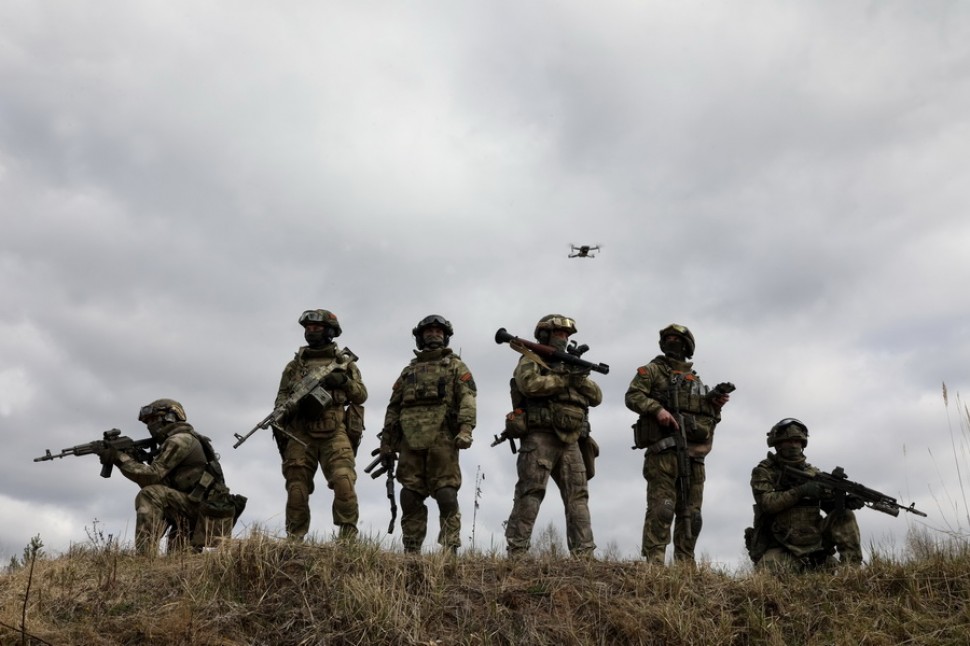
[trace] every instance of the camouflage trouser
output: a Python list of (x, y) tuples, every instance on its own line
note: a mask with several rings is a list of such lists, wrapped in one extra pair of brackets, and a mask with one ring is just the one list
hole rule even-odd
[(578, 443), (564, 443), (554, 433), (533, 430), (522, 439), (517, 461), (518, 479), (515, 489), (513, 508), (506, 526), (507, 547), (509, 554), (524, 553), (529, 549), (534, 526), (550, 475), (559, 488), (565, 509), (567, 546), (572, 554), (579, 555), (590, 555), (595, 549), (588, 506), (588, 485), (584, 464)]
[[(676, 451), (667, 450), (659, 453), (649, 453), (645, 456), (643, 474), (647, 481), (647, 504), (642, 537), (642, 556), (650, 562), (664, 564), (666, 546), (670, 541), (670, 526), (674, 523), (674, 560), (693, 563), (695, 546), (702, 523), (701, 510), (705, 477), (704, 463), (692, 460), (687, 518), (676, 517), (677, 495), (676, 478), (678, 474)], [(687, 537), (687, 522), (691, 523), (691, 538)]]
[(141, 489), (135, 499), (136, 519), (136, 529), (135, 542), (137, 552), (142, 555), (153, 556), (157, 554), (159, 543), (166, 528), (170, 526), (169, 539), (169, 551), (187, 548), (198, 514), (199, 504), (189, 500), (188, 495), (165, 485), (156, 484), (146, 486)]
[(450, 434), (442, 432), (430, 448), (422, 450), (413, 449), (408, 444), (406, 437), (402, 438), (396, 476), (402, 488), (401, 495), (402, 516), (401, 520), (402, 538), (406, 551), (420, 551), (426, 535), (428, 511), (424, 501), (429, 495), (436, 499), (439, 510), (439, 526), (438, 543), (448, 549), (456, 550), (461, 544), (460, 534), (461, 516), (457, 501), (457, 492), (462, 482), (458, 451)]
[(298, 431), (293, 434), (307, 443), (307, 448), (292, 440), (287, 442), (283, 455), (282, 472), (285, 478), (287, 494), (286, 511), (286, 529), (288, 537), (301, 540), (309, 530), (310, 518), (309, 496), (314, 492), (314, 476), (319, 465), (330, 488), (334, 491), (332, 510), (333, 522), (339, 529), (339, 535), (344, 538), (356, 538), (359, 513), (357, 496), (355, 491), (356, 475), (353, 447), (344, 429), (339, 429), (323, 437), (313, 437)]
[[(824, 549), (818, 552), (797, 556), (790, 550), (776, 543), (766, 551), (764, 555), (757, 563), (757, 567), (775, 571), (787, 569), (798, 571), (841, 564), (852, 565), (861, 565), (863, 560), (860, 533), (854, 513), (849, 509), (839, 513), (828, 514), (821, 522), (821, 531)], [(840, 560), (833, 558), (837, 550)]]

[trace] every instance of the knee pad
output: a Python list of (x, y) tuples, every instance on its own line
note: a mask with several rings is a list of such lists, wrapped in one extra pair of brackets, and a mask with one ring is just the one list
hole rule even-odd
[(697, 510), (692, 516), (691, 520), (692, 526), (692, 533), (695, 538), (698, 536), (701, 531), (703, 523), (702, 515), (700, 510)]
[(336, 496), (351, 496), (355, 494), (354, 487), (354, 478), (352, 478), (352, 471), (341, 469), (334, 474), (332, 480), (328, 486), (334, 491)]
[(411, 514), (419, 510), (424, 504), (425, 496), (411, 489), (405, 488), (401, 490), (400, 498), (402, 510), (405, 513)]
[(457, 496), (458, 490), (453, 487), (442, 487), (435, 492), (435, 498), (437, 502), (441, 516), (449, 516), (458, 513), (459, 509)]
[(665, 499), (657, 510), (656, 517), (665, 523), (671, 523), (674, 519), (676, 515), (675, 506), (672, 500), (669, 499)]

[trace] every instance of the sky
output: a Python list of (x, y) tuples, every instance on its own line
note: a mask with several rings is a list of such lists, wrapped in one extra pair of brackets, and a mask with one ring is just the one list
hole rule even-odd
[[(743, 529), (751, 523), (750, 470), (766, 455), (765, 433), (781, 417), (798, 417), (810, 428), (809, 461), (826, 471), (843, 465), (849, 477), (928, 512), (928, 519), (858, 511), (865, 547), (900, 552), (913, 528), (941, 537), (970, 533), (970, 449), (961, 394), (970, 388), (970, 308), (963, 288), (970, 280), (970, 5), (956, 1), (686, 2), (326, 2), (178, 1), (77, 3), (0, 2), (0, 380), (0, 558), (18, 554), (36, 534), (51, 554), (88, 541), (92, 529), (132, 542), (136, 485), (118, 474), (103, 480), (94, 456), (35, 463), (34, 457), (100, 438), (111, 427), (138, 439), (148, 433), (137, 420), (139, 407), (162, 396), (180, 400), (197, 430), (213, 439), (232, 490), (250, 498), (235, 533), (282, 535), (285, 494), (276, 447), (265, 430), (233, 450), (233, 433), (245, 433), (270, 412), (283, 368), (304, 341), (297, 319), (305, 308), (336, 312), (370, 393), (359, 469), (370, 460), (394, 379), (413, 356), (412, 326), (429, 313), (445, 315), (456, 329), (450, 345), (471, 368), (479, 389), (475, 445), (461, 454), (463, 534), (467, 546), (504, 552), (503, 524), (512, 507), (516, 462), (506, 446), (489, 448), (509, 409), (508, 381), (519, 355), (493, 340), (498, 327), (528, 339), (541, 316), (557, 312), (574, 318), (589, 359), (611, 365), (609, 375), (594, 375), (605, 396), (589, 418), (602, 452), (589, 493), (598, 554), (637, 559), (645, 504), (641, 451), (631, 450), (633, 414), (623, 396), (638, 367), (658, 355), (658, 331), (672, 321), (689, 326), (696, 338), (695, 369), (707, 384), (736, 383), (709, 458), (698, 557), (722, 568), (744, 567)], [(360, 474), (361, 531), (399, 550), (401, 532), (386, 536), (389, 511), (383, 482)], [(329, 541), (331, 495), (318, 474), (311, 531)], [(563, 506), (551, 483), (536, 528), (564, 535)], [(570, 243), (602, 245), (594, 259), (568, 259)], [(438, 517), (432, 506), (427, 550), (433, 549)]]

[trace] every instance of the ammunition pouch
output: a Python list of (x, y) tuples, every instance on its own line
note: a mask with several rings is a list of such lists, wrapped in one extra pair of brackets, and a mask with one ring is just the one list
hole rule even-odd
[(517, 439), (525, 436), (528, 432), (527, 416), (525, 411), (521, 408), (517, 408), (506, 415), (505, 428), (505, 435), (510, 438)]
[(196, 503), (203, 502), (209, 490), (217, 481), (214, 475), (207, 470), (201, 474), (199, 481), (198, 481), (188, 496), (189, 500)]
[(191, 544), (195, 547), (199, 548), (216, 546), (219, 540), (231, 536), (232, 530), (237, 520), (244, 510), (248, 499), (244, 496), (229, 493), (224, 485), (213, 489), (210, 493), (199, 505), (199, 513), (193, 528), (191, 539)]
[(333, 404), (333, 397), (324, 387), (321, 383), (303, 397), (299, 402), (300, 412), (302, 416), (310, 418), (319, 416)]
[(635, 424), (632, 425), (634, 436), (634, 445), (637, 449), (648, 448), (660, 441), (671, 436), (671, 432), (660, 426), (654, 415), (641, 415)]
[(586, 411), (579, 407), (562, 404), (554, 404), (550, 407), (551, 419), (553, 428), (557, 431), (566, 434), (580, 433), (585, 429), (586, 423)]
[(824, 550), (823, 535), (821, 529), (821, 518), (817, 506), (796, 506), (775, 516), (771, 525), (772, 537), (797, 556)]
[(713, 434), (716, 423), (714, 419), (705, 415), (683, 414), (685, 426), (685, 435), (688, 442), (696, 444), (707, 444)]

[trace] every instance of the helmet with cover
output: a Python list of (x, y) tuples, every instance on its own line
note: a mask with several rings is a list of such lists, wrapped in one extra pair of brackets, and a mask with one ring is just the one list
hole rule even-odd
[(574, 320), (561, 314), (548, 314), (540, 319), (535, 328), (534, 333), (535, 338), (541, 343), (545, 344), (549, 344), (550, 340), (550, 333), (554, 330), (564, 330), (570, 335), (577, 333), (577, 328)]
[(785, 418), (774, 425), (767, 434), (767, 445), (773, 448), (783, 441), (787, 440), (796, 439), (800, 441), (803, 448), (807, 447), (809, 433), (806, 425), (798, 419), (792, 418)]
[(158, 418), (166, 423), (185, 422), (187, 419), (184, 408), (179, 402), (171, 399), (158, 399), (149, 404), (142, 407), (139, 412), (138, 421), (148, 424), (153, 418)]
[[(299, 324), (305, 328), (304, 337), (311, 348), (317, 348), (327, 345), (340, 335), (342, 331), (336, 315), (327, 310), (322, 309), (304, 310), (299, 319)], [(306, 329), (309, 325), (322, 326), (322, 330), (318, 329)]]
[(442, 316), (437, 314), (433, 314), (425, 317), (412, 329), (412, 333), (415, 338), (416, 347), (420, 350), (424, 350), (426, 344), (423, 338), (423, 334), (425, 329), (432, 326), (440, 327), (444, 332), (443, 347), (447, 347), (450, 339), (454, 332), (452, 324)]
[[(693, 356), (695, 349), (695, 341), (693, 336), (689, 329), (685, 326), (672, 323), (659, 331), (659, 345), (661, 349), (665, 354), (670, 355), (686, 360)], [(666, 339), (671, 336), (675, 337), (680, 340), (671, 342)]]

